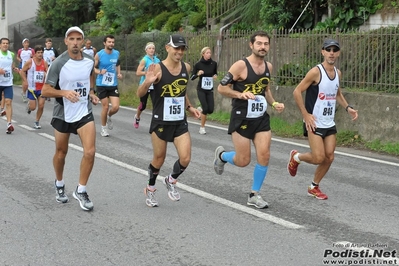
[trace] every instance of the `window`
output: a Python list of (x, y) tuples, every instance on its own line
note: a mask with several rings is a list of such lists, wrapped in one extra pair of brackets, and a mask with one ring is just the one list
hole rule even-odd
[(4, 19), (5, 17), (6, 10), (5, 1), (7, 0), (1, 0), (1, 10), (0, 8), (1, 14), (1, 19)]

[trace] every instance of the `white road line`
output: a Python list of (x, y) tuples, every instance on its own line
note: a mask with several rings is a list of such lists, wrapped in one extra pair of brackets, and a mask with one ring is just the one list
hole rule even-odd
[(30, 131), (34, 131), (35, 129), (30, 126), (24, 125), (19, 125), (19, 127), (23, 128)]
[[(371, 158), (363, 156), (346, 153), (337, 151), (335, 151), (335, 154), (338, 154), (344, 156), (370, 161), (388, 165), (397, 166), (399, 166), (399, 163), (391, 162), (378, 159)], [(309, 148), (309, 145), (303, 144), (298, 143), (290, 141), (277, 138), (272, 138), (272, 141), (274, 141), (302, 147)], [(207, 124), (207, 127), (213, 128), (221, 130), (227, 131), (227, 128), (218, 126), (212, 125)], [(197, 125), (201, 125), (199, 124), (201, 123), (197, 122), (188, 121), (188, 123)], [(119, 107), (128, 110), (137, 110), (132, 108), (128, 107)], [(144, 112), (150, 114), (152, 113), (146, 112)]]
[[(183, 184), (180, 182), (176, 184), (180, 188), (186, 191), (196, 195), (213, 201), (226, 206), (234, 209), (257, 217), (288, 228), (293, 229), (300, 229), (305, 227), (274, 216), (254, 209), (249, 208), (233, 202), (205, 192)], [(96, 157), (104, 160), (116, 165), (143, 175), (147, 177), (148, 171), (119, 161), (98, 153), (96, 153)], [(79, 151), (83, 151), (83, 148), (74, 144), (69, 144), (69, 147)], [(54, 141), (54, 137), (45, 133), (40, 133), (38, 134), (53, 141)], [(166, 177), (158, 176), (157, 179), (160, 182)]]

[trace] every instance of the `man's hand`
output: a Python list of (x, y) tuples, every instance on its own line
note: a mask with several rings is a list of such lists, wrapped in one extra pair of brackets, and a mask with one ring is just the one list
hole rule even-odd
[(97, 105), (99, 103), (99, 99), (95, 94), (91, 94), (89, 95), (90, 97), (90, 101), (95, 105)]
[(284, 103), (277, 103), (279, 104), (275, 104), (273, 108), (279, 113), (281, 113), (285, 108), (285, 107)]
[(73, 103), (75, 103), (79, 101), (80, 99), (80, 94), (77, 92), (73, 90), (66, 90), (64, 91), (64, 95), (63, 97), (67, 99)]
[(348, 112), (352, 117), (352, 121), (356, 120), (358, 117), (358, 110), (352, 109), (354, 108), (349, 107), (347, 110)]
[(197, 109), (191, 106), (190, 107), (190, 108), (186, 110), (189, 111), (191, 113), (192, 113), (193, 116), (198, 119), (201, 118), (201, 112)]
[(148, 68), (145, 75), (145, 80), (149, 82), (149, 83), (153, 83), (154, 82), (160, 77), (161, 73), (162, 72), (155, 73), (155, 70), (156, 64), (151, 64)]
[(246, 100), (250, 99), (254, 100), (256, 98), (254, 94), (250, 92), (244, 92), (239, 95), (239, 99)]
[(316, 129), (316, 122), (315, 124), (316, 119), (313, 115), (308, 113), (308, 114), (303, 117), (304, 123), (305, 121), (306, 130), (309, 132), (314, 132)]

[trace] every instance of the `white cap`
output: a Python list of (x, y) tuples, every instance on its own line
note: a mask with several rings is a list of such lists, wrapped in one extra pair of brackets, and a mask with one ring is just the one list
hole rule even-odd
[(28, 38), (24, 38), (22, 41), (22, 43), (23, 45), (25, 41), (28, 41), (29, 43), (29, 39)]
[(72, 26), (74, 27), (71, 27), (67, 30), (65, 34), (65, 37), (66, 39), (71, 32), (80, 32), (78, 33), (82, 34), (82, 35), (84, 39), (84, 34), (82, 30), (77, 26)]

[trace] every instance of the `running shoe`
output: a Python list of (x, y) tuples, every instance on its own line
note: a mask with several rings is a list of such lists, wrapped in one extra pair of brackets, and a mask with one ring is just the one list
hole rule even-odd
[(6, 110), (5, 109), (1, 109), (0, 114), (0, 116), (5, 116), (6, 114)]
[(247, 205), (253, 206), (260, 209), (267, 208), (268, 208), (268, 203), (265, 201), (263, 199), (260, 194), (257, 194), (250, 197), (250, 194), (248, 197)]
[(21, 93), (22, 99), (24, 103), (28, 102), (26, 94), (26, 91), (24, 94), (23, 90)]
[(294, 177), (295, 176), (296, 176), (297, 171), (299, 163), (294, 159), (294, 155), (299, 152), (297, 150), (293, 150), (290, 152), (290, 156), (289, 161), (287, 165), (287, 169), (290, 175)]
[(81, 209), (82, 209), (86, 211), (90, 211), (93, 210), (94, 207), (92, 202), (90, 200), (88, 195), (86, 191), (81, 193), (78, 193), (78, 186), (74, 192), (73, 191), (73, 196), (77, 201), (78, 199)]
[(145, 188), (144, 189), (144, 193), (146, 197), (146, 205), (150, 207), (155, 207), (159, 206), (158, 203), (158, 202), (155, 197), (155, 193), (156, 189), (155, 189), (152, 191), (148, 189), (148, 187), (147, 187)]
[(139, 127), (140, 118), (139, 120), (136, 116), (135, 114), (134, 120), (135, 119), (133, 124), (136, 129), (140, 128)]
[(41, 126), (37, 120), (35, 123), (34, 121), (34, 128), (37, 129), (41, 129)]
[(317, 199), (324, 200), (328, 199), (328, 196), (322, 192), (321, 191), (318, 186), (315, 186), (312, 190), (311, 187), (308, 187), (308, 195), (316, 198)]
[(113, 124), (112, 120), (110, 116), (107, 116), (107, 125), (109, 130), (112, 130), (113, 128)]
[(199, 134), (203, 135), (207, 133), (206, 132), (205, 127), (200, 127), (199, 132)]
[(65, 193), (65, 185), (61, 187), (57, 187), (56, 184), (56, 180), (55, 182), (56, 199), (56, 201), (59, 203), (67, 203), (69, 200), (68, 196)]
[(220, 155), (225, 151), (223, 147), (224, 146), (220, 146), (215, 149), (214, 163), (214, 169), (216, 173), (216, 174), (221, 175), (223, 173), (224, 169), (225, 162), (222, 161)]
[(168, 190), (168, 197), (173, 201), (179, 201), (180, 199), (180, 195), (175, 186), (177, 182), (176, 180), (174, 183), (170, 183), (169, 180), (169, 176), (164, 178), (163, 182)]
[(26, 108), (26, 111), (29, 115), (31, 112), (29, 103), (28, 101)]
[(11, 134), (14, 130), (14, 128), (12, 124), (10, 123), (9, 122), (7, 128), (6, 132), (7, 134)]
[(106, 129), (105, 127), (101, 129), (101, 136), (105, 137), (109, 137), (109, 132), (108, 134), (107, 127)]

